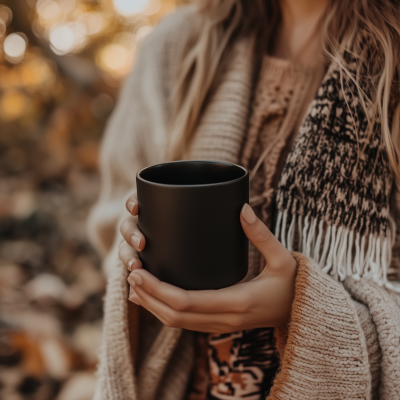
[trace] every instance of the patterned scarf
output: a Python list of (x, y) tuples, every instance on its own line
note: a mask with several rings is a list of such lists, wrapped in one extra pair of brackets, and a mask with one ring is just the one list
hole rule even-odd
[[(337, 65), (332, 63), (310, 107), (287, 159), (281, 176), (277, 194), (277, 205), (278, 211), (275, 234), (282, 243), (291, 251), (295, 248), (315, 261), (322, 269), (336, 279), (342, 281), (348, 276), (355, 278), (367, 277), (381, 284), (391, 286), (387, 281), (386, 276), (395, 230), (392, 225), (389, 210), (390, 195), (393, 183), (393, 176), (381, 137), (379, 121), (375, 123), (372, 139), (367, 138), (368, 121), (352, 80), (343, 76), (342, 81), (340, 71)], [(352, 59), (350, 63), (350, 72), (355, 73), (357, 60)], [(366, 143), (366, 149), (358, 156), (359, 148), (363, 149)], [(357, 173), (353, 175), (354, 167)]]

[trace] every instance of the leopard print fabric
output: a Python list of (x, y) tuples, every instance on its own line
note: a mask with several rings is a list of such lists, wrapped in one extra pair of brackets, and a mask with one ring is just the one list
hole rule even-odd
[(259, 328), (232, 333), (212, 335), (209, 339), (209, 349), (208, 347), (211, 385), (209, 396), (209, 400), (227, 400), (238, 399), (259, 400), (268, 394), (277, 370), (279, 362), (274, 343), (273, 329)]

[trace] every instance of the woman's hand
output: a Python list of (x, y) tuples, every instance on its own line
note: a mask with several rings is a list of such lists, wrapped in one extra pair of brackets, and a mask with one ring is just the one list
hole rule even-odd
[(119, 246), (119, 258), (128, 269), (130, 271), (142, 268), (142, 264), (137, 254), (138, 251), (142, 251), (145, 245), (145, 239), (143, 235), (137, 227), (138, 203), (136, 194), (131, 195), (126, 202), (126, 207), (132, 215), (126, 218), (122, 223), (120, 227), (120, 231), (125, 240)]
[[(136, 252), (132, 247), (139, 251), (143, 250), (145, 243), (144, 238), (137, 227), (134, 217), (127, 218), (121, 226), (121, 231), (126, 241), (120, 248), (120, 260), (132, 271), (128, 278), (128, 282), (131, 286), (129, 300), (141, 305), (147, 309), (167, 326), (212, 333), (223, 333), (262, 327), (276, 327), (285, 325), (289, 319), (294, 292), (294, 283), (297, 265), (290, 253), (273, 235), (265, 225), (258, 219), (249, 205), (245, 204), (242, 209), (240, 218), (243, 229), (247, 237), (265, 258), (266, 266), (262, 272), (255, 278), (247, 282), (242, 282), (229, 287), (217, 290), (204, 290), (188, 291), (161, 281), (147, 271), (143, 269)], [(133, 216), (138, 215), (138, 209), (136, 197), (132, 195), (127, 202), (127, 207)], [(134, 234), (139, 238), (139, 243), (131, 239)]]

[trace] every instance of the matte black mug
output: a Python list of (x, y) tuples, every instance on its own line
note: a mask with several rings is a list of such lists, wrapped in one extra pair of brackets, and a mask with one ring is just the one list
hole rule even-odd
[(145, 249), (139, 254), (144, 268), (161, 280), (187, 290), (217, 289), (230, 286), (240, 281), (246, 276), (248, 268), (248, 240), (243, 231), (240, 221), (240, 212), (244, 204), (249, 202), (249, 175), (246, 169), (235, 164), (213, 161), (179, 161), (150, 166), (139, 171), (136, 176), (139, 209), (138, 226), (146, 239)]

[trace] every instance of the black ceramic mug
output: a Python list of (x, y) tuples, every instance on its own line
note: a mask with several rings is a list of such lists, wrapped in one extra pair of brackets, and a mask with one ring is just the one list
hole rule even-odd
[(223, 162), (207, 161), (179, 161), (150, 166), (139, 171), (136, 176), (138, 201), (139, 205), (138, 226), (146, 239), (145, 249), (139, 254), (144, 268), (161, 280), (187, 290), (218, 289), (232, 285), (240, 281), (246, 276), (248, 267), (248, 240), (243, 231), (240, 221), (240, 212), (244, 204), (249, 202), (249, 175), (246, 169), (237, 165)]

